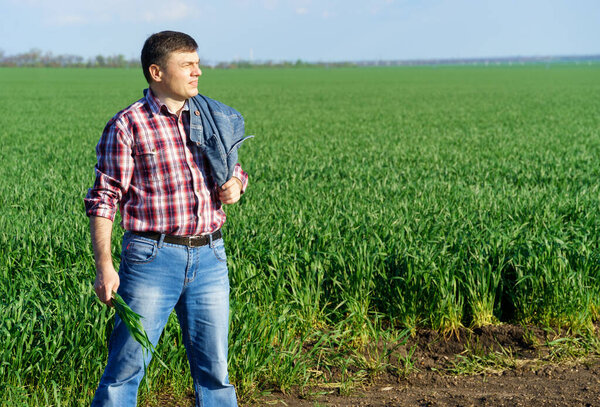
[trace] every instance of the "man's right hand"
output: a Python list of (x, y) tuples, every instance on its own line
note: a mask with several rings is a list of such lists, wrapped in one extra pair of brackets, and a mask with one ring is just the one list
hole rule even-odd
[(100, 301), (111, 307), (112, 305), (112, 292), (118, 289), (120, 282), (119, 276), (112, 263), (97, 270), (96, 277), (94, 284), (94, 289)]
[(112, 291), (117, 291), (120, 281), (118, 274), (115, 270), (111, 252), (111, 248), (112, 220), (96, 216), (90, 216), (90, 227), (91, 237), (94, 253), (96, 269), (96, 277), (94, 285), (94, 290), (100, 301), (112, 307)]

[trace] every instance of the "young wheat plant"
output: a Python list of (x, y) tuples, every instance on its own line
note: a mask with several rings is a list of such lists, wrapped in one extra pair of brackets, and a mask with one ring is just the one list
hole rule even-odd
[[(142, 350), (144, 363), (144, 375), (146, 372), (147, 367), (146, 364), (146, 357), (148, 353), (155, 354), (156, 349), (149, 339), (147, 334), (141, 322), (142, 316), (131, 309), (118, 293), (113, 291), (112, 296), (112, 303), (118, 316), (123, 322), (134, 339), (142, 346)], [(162, 360), (156, 355), (157, 360), (167, 369), (169, 369)], [(146, 380), (147, 385), (148, 387), (148, 382)]]

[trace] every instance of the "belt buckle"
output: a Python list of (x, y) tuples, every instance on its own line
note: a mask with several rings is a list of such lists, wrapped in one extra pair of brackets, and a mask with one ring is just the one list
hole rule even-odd
[(188, 242), (188, 246), (193, 247), (197, 247), (202, 246), (202, 236), (188, 236), (187, 238)]

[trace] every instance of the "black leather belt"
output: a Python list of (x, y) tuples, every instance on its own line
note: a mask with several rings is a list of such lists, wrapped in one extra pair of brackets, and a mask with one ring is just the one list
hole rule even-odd
[[(206, 245), (210, 243), (211, 234), (206, 235), (192, 236), (187, 236), (165, 235), (163, 242), (169, 243), (188, 246), (189, 247), (198, 247)], [(162, 234), (154, 232), (130, 232), (136, 235), (159, 241)], [(212, 239), (213, 241), (221, 238), (222, 236), (220, 229), (212, 233)]]

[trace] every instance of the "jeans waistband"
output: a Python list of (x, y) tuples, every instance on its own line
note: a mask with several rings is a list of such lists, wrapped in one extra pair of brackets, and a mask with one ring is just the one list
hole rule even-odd
[[(223, 236), (220, 229), (210, 234), (195, 236), (187, 236), (165, 235), (163, 240), (165, 243), (169, 243), (187, 246), (190, 247), (198, 247), (206, 245), (213, 241), (221, 238)], [(156, 232), (130, 232), (133, 234), (151, 239), (153, 240), (160, 241), (161, 234)]]

